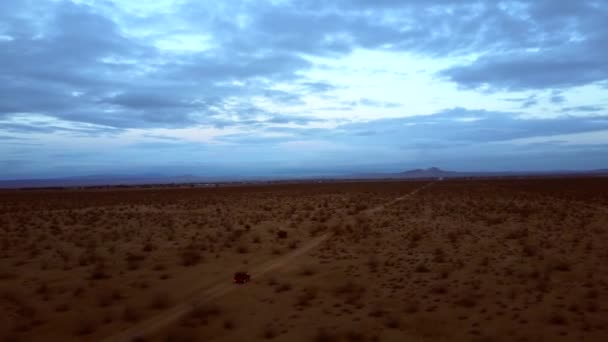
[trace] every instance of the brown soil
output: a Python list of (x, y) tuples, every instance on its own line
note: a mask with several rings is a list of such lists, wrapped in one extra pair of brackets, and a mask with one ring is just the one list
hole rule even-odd
[[(305, 184), (208, 188), (17, 191), (0, 191), (0, 318), (0, 341), (133, 341), (498, 341), (608, 341), (608, 179), (442, 181)], [(231, 283), (235, 271), (249, 271), (253, 281), (241, 286)]]

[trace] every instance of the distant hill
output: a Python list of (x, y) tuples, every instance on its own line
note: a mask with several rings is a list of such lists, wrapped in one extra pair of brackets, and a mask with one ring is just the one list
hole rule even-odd
[(458, 174), (458, 172), (449, 171), (445, 171), (439, 168), (435, 167), (424, 169), (417, 169), (405, 171), (398, 174), (400, 177), (407, 178), (429, 178), (446, 177), (453, 176)]
[(354, 180), (399, 179), (460, 178), (485, 177), (498, 177), (583, 176), (608, 176), (608, 169), (600, 169), (584, 171), (570, 171), (566, 170), (548, 171), (530, 171), (480, 172), (447, 171), (436, 167), (432, 167), (424, 169), (415, 169), (394, 173), (375, 173), (353, 174), (340, 176), (292, 177), (252, 177), (240, 176), (210, 177), (190, 175), (169, 176), (153, 174), (141, 175), (96, 175), (48, 179), (34, 179), (0, 180), (0, 189), (37, 188), (104, 186), (119, 186), (181, 184), (224, 183), (231, 182), (254, 182), (306, 180)]
[(547, 171), (500, 171), (490, 172), (478, 171), (474, 172), (466, 171), (448, 171), (435, 167), (431, 167), (426, 169), (416, 169), (395, 173), (377, 173), (355, 174), (348, 177), (352, 179), (405, 179), (428, 178), (458, 178), (481, 177), (508, 177), (531, 176), (563, 176), (567, 175), (578, 176), (603, 175), (608, 175), (608, 169), (603, 169), (580, 171), (563, 170)]

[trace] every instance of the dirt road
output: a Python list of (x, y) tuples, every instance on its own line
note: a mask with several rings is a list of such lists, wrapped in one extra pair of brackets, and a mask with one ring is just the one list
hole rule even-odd
[[(202, 289), (179, 304), (149, 319), (134, 325), (127, 329), (119, 333), (106, 338), (103, 342), (129, 342), (138, 337), (148, 336), (177, 320), (189, 312), (197, 305), (208, 303), (240, 287), (233, 284), (227, 279), (221, 279), (218, 284), (210, 288)], [(268, 273), (291, 263), (300, 256), (319, 246), (322, 243), (331, 237), (332, 233), (325, 233), (307, 242), (295, 250), (283, 256), (266, 262), (250, 270), (250, 272), (255, 279), (259, 279)], [(421, 190), (431, 185), (433, 183), (428, 183), (420, 187), (405, 195), (401, 196), (390, 202), (367, 210), (366, 213), (374, 213), (383, 210), (388, 206), (412, 196)]]

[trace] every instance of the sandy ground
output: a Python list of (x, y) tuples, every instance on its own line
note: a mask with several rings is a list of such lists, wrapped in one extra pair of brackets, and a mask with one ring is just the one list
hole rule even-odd
[[(566, 180), (501, 180), (278, 185), (204, 189), (159, 189), (0, 191), (0, 317), (0, 339), (8, 341), (131, 341), (511, 341), (608, 341), (608, 179), (570, 179)], [(254, 280), (245, 285), (231, 284), (232, 273), (242, 270), (250, 272)]]

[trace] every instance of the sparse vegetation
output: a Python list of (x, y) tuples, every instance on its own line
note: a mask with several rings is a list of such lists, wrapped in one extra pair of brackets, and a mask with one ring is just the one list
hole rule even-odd
[[(608, 205), (608, 181), (599, 179), (545, 180), (440, 181), (402, 200), (393, 201), (426, 183), (419, 182), (286, 184), (210, 188), (66, 190), (0, 192), (0, 307), (5, 321), (0, 323), (0, 339), (41, 340), (98, 340), (190, 304), (193, 298), (209, 299), (152, 334), (142, 334), (146, 339), (174, 341), (252, 336), (253, 340), (288, 340), (300, 336), (306, 341), (378, 341), (387, 336), (425, 340), (490, 341), (497, 330), (508, 340), (605, 340), (604, 316), (608, 298), (606, 253), (608, 213), (596, 208)], [(252, 271), (252, 282), (241, 285), (232, 284), (232, 272), (244, 269)], [(318, 239), (326, 231), (328, 240)], [(244, 332), (257, 324), (253, 332)]]

